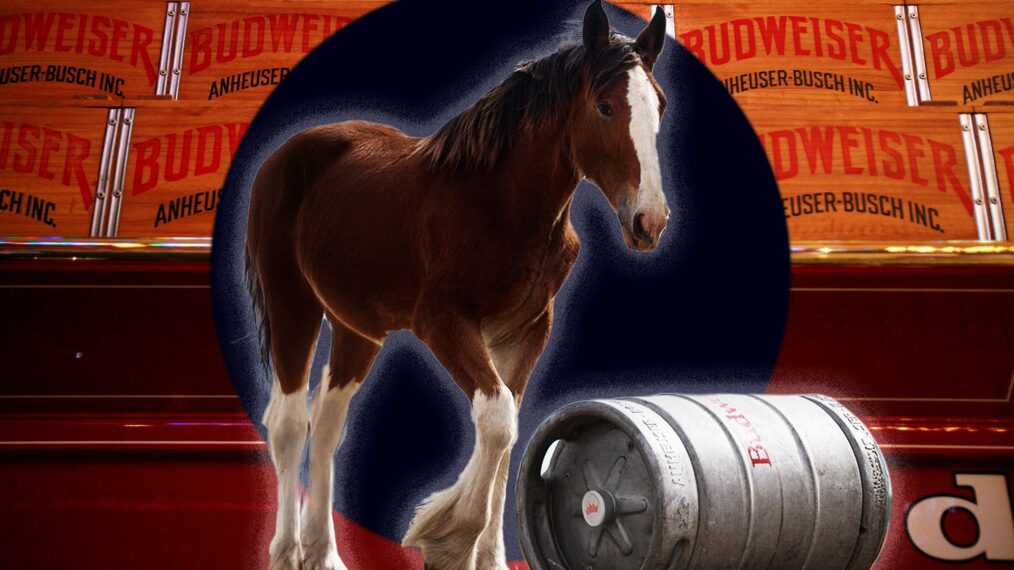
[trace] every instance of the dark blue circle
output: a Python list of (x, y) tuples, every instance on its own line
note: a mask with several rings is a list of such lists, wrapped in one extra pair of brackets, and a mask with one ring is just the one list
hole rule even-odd
[[(760, 143), (738, 106), (706, 68), (670, 38), (654, 71), (669, 100), (658, 143), (667, 197), (675, 215), (656, 254), (642, 255), (625, 249), (616, 219), (598, 190), (584, 183), (578, 190), (571, 217), (583, 243), (579, 262), (555, 302), (556, 320), (550, 342), (533, 374), (522, 409), (519, 442), (514, 451), (505, 520), (508, 558), (520, 559), (512, 485), (522, 452), (534, 428), (557, 407), (580, 399), (666, 392), (764, 392), (780, 348), (788, 300), (789, 262), (786, 226), (777, 187)], [(517, 0), (508, 4), (454, 1), (436, 3), (403, 0), (356, 21), (306, 56), (269, 98), (249, 128), (234, 157), (222, 194), (215, 226), (212, 274), (215, 317), (224, 357), (243, 403), (258, 423), (268, 399), (269, 382), (259, 363), (257, 336), (243, 277), (243, 254), (250, 187), (260, 163), (289, 136), (309, 126), (352, 119), (386, 122), (412, 135), (426, 136), (504, 78), (517, 62), (551, 53), (562, 41), (578, 39), (579, 23), (587, 2)], [(405, 332), (390, 336), (353, 404), (344, 442), (337, 454), (336, 507), (349, 519), (396, 541), (404, 534), (416, 504), (430, 493), (452, 484), (467, 460), (473, 442), (467, 400), (421, 342)], [(635, 36), (646, 23), (625, 11), (606, 6), (613, 28)], [(324, 330), (310, 382), (316, 382), (330, 338)]]

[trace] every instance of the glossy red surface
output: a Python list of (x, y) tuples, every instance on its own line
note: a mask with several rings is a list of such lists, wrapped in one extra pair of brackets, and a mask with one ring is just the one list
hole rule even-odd
[[(150, 396), (134, 399), (129, 410), (179, 412), (204, 406), (199, 401), (209, 396), (233, 396), (234, 392), (219, 353), (212, 316), (207, 262), (143, 263), (138, 262), (33, 260), (0, 262), (0, 302), (5, 314), (0, 324), (0, 362), (4, 362), (4, 374), (0, 376), (0, 405), (6, 410), (51, 409), (51, 403), (62, 407), (60, 411), (77, 411), (79, 405), (56, 401), (81, 400), (80, 396), (115, 395)], [(25, 396), (45, 396), (54, 401), (42, 405)], [(167, 395), (205, 396), (185, 399), (149, 398)], [(96, 401), (84, 405), (85, 410), (95, 409)], [(232, 412), (241, 410), (231, 403)]]
[[(273, 532), (274, 496), (274, 471), (265, 451), (137, 450), (118, 449), (102, 451), (33, 450), (0, 454), (0, 483), (6, 491), (0, 505), (0, 515), (7, 523), (0, 539), (5, 568), (149, 569), (212, 568), (221, 570), (263, 568), (267, 565), (267, 548)], [(335, 514), (339, 551), (350, 568), (422, 568), (421, 557)]]
[(1014, 455), (1014, 267), (946, 266), (915, 268), (796, 266), (794, 270), (789, 313), (781, 355), (767, 393), (801, 393), (819, 391), (838, 398), (869, 423), (884, 449), (914, 453)]
[[(0, 360), (5, 368), (0, 383), (0, 518), (11, 523), (0, 536), (5, 568), (259, 568), (265, 565), (274, 508), (274, 474), (264, 446), (234, 394), (218, 351), (211, 315), (206, 262), (22, 261), (0, 261), (0, 340)], [(990, 471), (1014, 475), (1014, 404), (1011, 399), (1014, 365), (1014, 278), (1011, 268), (955, 267), (914, 268), (795, 266), (787, 333), (769, 393), (822, 392), (841, 398), (866, 421), (887, 454), (894, 483), (895, 515), (879, 568), (927, 568), (955, 566), (932, 561), (915, 549), (904, 529), (905, 515), (913, 501), (941, 492), (970, 498), (969, 489), (955, 487), (954, 473)], [(350, 569), (422, 568), (419, 553), (373, 534), (335, 514), (340, 551)], [(973, 531), (970, 520), (953, 513), (943, 523), (954, 540), (967, 540)], [(973, 568), (990, 566), (980, 559), (961, 566)]]

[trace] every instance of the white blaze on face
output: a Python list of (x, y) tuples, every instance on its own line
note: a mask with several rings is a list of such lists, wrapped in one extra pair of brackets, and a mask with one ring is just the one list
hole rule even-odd
[(650, 206), (665, 211), (666, 202), (662, 187), (661, 175), (656, 145), (656, 138), (659, 130), (660, 118), (658, 94), (642, 66), (636, 65), (628, 71), (628, 87), (627, 100), (631, 110), (630, 133), (640, 165), (640, 184), (635, 212)]

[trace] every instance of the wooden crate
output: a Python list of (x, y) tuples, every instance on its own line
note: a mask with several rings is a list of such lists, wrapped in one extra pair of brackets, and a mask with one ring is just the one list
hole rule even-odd
[(918, 2), (923, 40), (923, 45), (932, 100), (939, 103), (953, 103), (964, 105), (1014, 104), (1014, 6), (1009, 2), (979, 2)]
[(0, 107), (0, 235), (15, 236), (32, 236), (51, 235), (80, 237), (89, 235), (89, 231), (105, 131), (108, 109), (74, 106), (56, 107), (5, 105)]
[(149, 0), (122, 2), (110, 0), (92, 0), (54, 5), (26, 0), (7, 0), (0, 5), (0, 98), (58, 98), (85, 97), (115, 100), (154, 95), (160, 55), (166, 3)]
[[(900, 47), (894, 10), (890, 2), (811, 3), (784, 1), (747, 3), (701, 2), (678, 2), (674, 7), (676, 37), (686, 48), (705, 64), (738, 100), (756, 100), (771, 103), (834, 103), (862, 109), (899, 108), (907, 105)], [(651, 4), (637, 2), (619, 5), (646, 18), (651, 14)]]
[(179, 97), (188, 100), (263, 100), (302, 57), (330, 36), (357, 18), (387, 3), (380, 0), (340, 0), (333, 2), (314, 0), (296, 2), (215, 0), (211, 2), (192, 2), (189, 14)]
[(745, 108), (767, 153), (781, 191), (791, 240), (916, 240), (977, 239), (977, 233), (958, 112), (946, 109), (910, 108), (853, 113), (836, 106), (785, 107), (752, 105)]
[(1008, 240), (1014, 240), (1014, 109), (1004, 109), (992, 108), (989, 113), (986, 113), (993, 151), (993, 157), (1003, 215), (1005, 220), (1006, 230)]
[(184, 236), (211, 236), (219, 193), (233, 156), (259, 104), (255, 102), (235, 102), (231, 104), (172, 101), (153, 101), (138, 105), (135, 116), (135, 123), (126, 170), (124, 199), (118, 237)]

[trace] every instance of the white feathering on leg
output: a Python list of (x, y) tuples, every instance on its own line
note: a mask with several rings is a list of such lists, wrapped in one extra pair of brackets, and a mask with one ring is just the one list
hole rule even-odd
[(496, 476), (501, 460), (517, 438), (516, 407), (513, 394), (501, 383), (495, 396), (489, 397), (477, 391), (473, 398), (472, 418), (476, 428), (476, 441), (471, 458), (453, 486), (430, 496), (420, 506), (402, 542), (407, 546), (417, 546), (423, 550), (427, 563), (440, 570), (476, 570), (477, 540), (490, 521), (493, 486), (489, 484)]
[(273, 382), (271, 400), (263, 420), (268, 430), (269, 447), (278, 478), (276, 530), (269, 550), (271, 555), (269, 570), (295, 570), (301, 568), (302, 558), (299, 536), (299, 498), (297, 492), (299, 466), (307, 436), (308, 418), (305, 386), (287, 395), (282, 391), (277, 378)]
[[(503, 515), (507, 485), (509, 474), (511, 449), (516, 440), (516, 434), (511, 444), (504, 453), (499, 467), (495, 476), (491, 501), (491, 514), (489, 523), (481, 535), (477, 544), (477, 570), (507, 570), (505, 546), (503, 535)], [(515, 412), (513, 419), (516, 426), (518, 418), (517, 414), (520, 408), (520, 395), (515, 400)]]
[(342, 570), (346, 569), (337, 552), (332, 513), (334, 474), (334, 452), (340, 442), (346, 421), (350, 401), (360, 387), (359, 383), (353, 382), (341, 388), (330, 388), (331, 378), (329, 365), (325, 367), (311, 406), (310, 451), (310, 492), (303, 506), (301, 542), (304, 554), (302, 570)]

